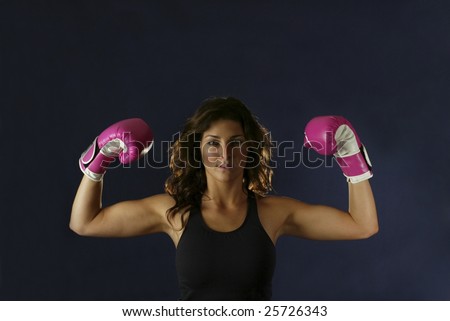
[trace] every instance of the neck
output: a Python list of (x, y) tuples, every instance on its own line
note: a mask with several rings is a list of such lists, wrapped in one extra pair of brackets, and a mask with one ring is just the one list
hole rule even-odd
[(224, 183), (220, 182), (215, 182), (208, 185), (204, 194), (203, 201), (212, 201), (217, 205), (229, 207), (230, 206), (234, 206), (239, 204), (246, 200), (248, 195), (241, 182), (233, 184)]

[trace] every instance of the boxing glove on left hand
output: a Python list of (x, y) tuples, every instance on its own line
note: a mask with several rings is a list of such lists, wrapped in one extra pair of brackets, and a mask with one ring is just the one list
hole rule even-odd
[(80, 168), (85, 175), (92, 180), (97, 182), (101, 181), (109, 165), (117, 158), (123, 164), (128, 164), (138, 159), (146, 154), (151, 148), (153, 141), (153, 134), (146, 122), (139, 118), (132, 118), (117, 122), (104, 130), (82, 154), (79, 160), (79, 164)]
[(305, 128), (304, 146), (312, 149), (322, 155), (333, 155), (341, 168), (348, 181), (352, 183), (357, 183), (361, 181), (369, 179), (373, 176), (372, 170), (372, 166), (365, 148), (361, 142), (355, 130), (349, 121), (341, 116), (318, 116), (309, 121)]

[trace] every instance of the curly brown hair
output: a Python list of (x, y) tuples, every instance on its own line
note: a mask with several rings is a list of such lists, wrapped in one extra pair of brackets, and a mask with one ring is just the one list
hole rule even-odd
[(203, 134), (210, 126), (212, 122), (219, 120), (231, 120), (239, 122), (243, 129), (246, 142), (252, 155), (245, 164), (243, 184), (244, 190), (261, 196), (267, 194), (272, 188), (271, 182), (273, 171), (269, 164), (271, 156), (271, 144), (269, 132), (257, 120), (243, 102), (233, 97), (213, 97), (203, 101), (193, 116), (188, 119), (179, 137), (175, 139), (170, 149), (170, 166), (171, 174), (165, 182), (165, 191), (175, 199), (175, 205), (168, 210), (167, 214), (170, 222), (179, 213), (182, 219), (182, 226), (185, 226), (185, 215), (191, 208), (200, 206), (202, 197), (206, 187), (206, 179), (205, 170), (201, 160), (201, 148), (200, 144)]

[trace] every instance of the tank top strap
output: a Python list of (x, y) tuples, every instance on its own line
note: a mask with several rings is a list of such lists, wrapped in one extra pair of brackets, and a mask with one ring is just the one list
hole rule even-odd
[(247, 220), (251, 221), (254, 223), (260, 224), (257, 208), (256, 196), (255, 196), (253, 192), (249, 192), (248, 197), (248, 205), (247, 216)]
[(201, 210), (199, 206), (194, 206), (192, 207), (191, 207), (187, 224), (189, 224), (189, 220), (190, 221), (196, 222), (195, 224), (199, 224), (197, 222), (201, 222), (203, 221), (201, 213)]

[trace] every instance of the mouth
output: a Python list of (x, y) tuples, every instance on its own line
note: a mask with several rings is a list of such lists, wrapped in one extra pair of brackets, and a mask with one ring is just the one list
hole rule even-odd
[(219, 164), (217, 167), (221, 169), (227, 170), (232, 169), (232, 165), (228, 163), (229, 164), (224, 163), (223, 164)]

